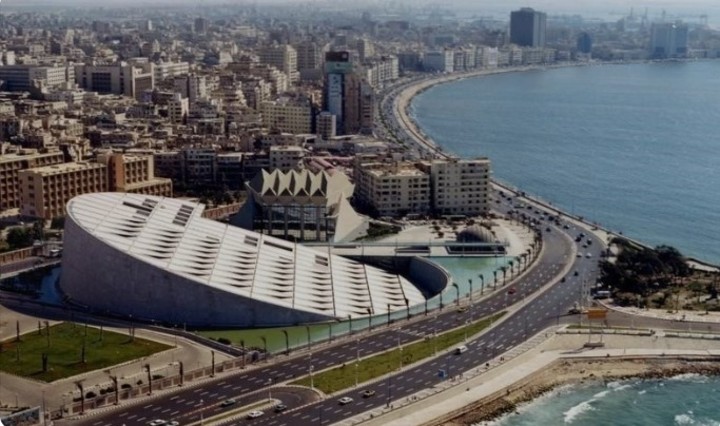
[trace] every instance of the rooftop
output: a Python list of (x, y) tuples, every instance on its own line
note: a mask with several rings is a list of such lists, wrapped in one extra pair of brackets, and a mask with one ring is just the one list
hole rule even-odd
[(203, 218), (204, 205), (183, 200), (122, 193), (97, 193), (78, 196), (68, 203), (67, 211), (76, 223), (101, 241), (142, 261), (197, 282), (239, 295), (278, 305), (338, 318), (365, 316), (370, 312), (378, 314), (405, 308), (406, 302), (412, 305), (424, 302), (424, 298), (418, 289), (403, 277), (358, 262), (300, 245)]

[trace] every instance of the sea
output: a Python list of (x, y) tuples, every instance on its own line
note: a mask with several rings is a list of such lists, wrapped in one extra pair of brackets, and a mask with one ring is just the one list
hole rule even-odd
[[(701, 61), (581, 66), (507, 73), (469, 79), (432, 87), (415, 98), (411, 105), (411, 114), (423, 131), (445, 150), (467, 158), (486, 156), (492, 160), (494, 177), (614, 231), (654, 246), (664, 244), (674, 246), (686, 255), (712, 263), (720, 263), (720, 83), (720, 61)], [(649, 425), (720, 425), (720, 379), (697, 376), (681, 376), (673, 379), (565, 386), (490, 424), (505, 426), (543, 425), (622, 426)]]
[(434, 86), (416, 97), (411, 104), (411, 114), (425, 133), (446, 150), (464, 157), (488, 156), (492, 161), (494, 177), (617, 232), (654, 246), (662, 244), (674, 246), (686, 255), (712, 263), (720, 263), (720, 90), (720, 61), (676, 62), (596, 65), (547, 69), (499, 74)]
[(486, 426), (545, 426), (564, 425), (587, 426), (681, 426), (685, 425), (706, 426), (720, 426), (720, 414), (717, 403), (720, 399), (720, 378), (687, 374), (664, 380), (631, 380), (619, 382), (593, 383), (563, 386), (529, 403), (519, 406), (516, 413), (506, 415), (494, 421), (478, 424)]

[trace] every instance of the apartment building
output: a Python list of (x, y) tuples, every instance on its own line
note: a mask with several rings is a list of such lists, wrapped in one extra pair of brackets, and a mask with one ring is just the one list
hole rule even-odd
[(107, 65), (80, 65), (75, 67), (75, 79), (77, 84), (81, 87), (89, 91), (95, 91), (102, 94), (118, 94), (134, 98), (140, 101), (144, 91), (154, 89), (154, 63), (149, 63), (141, 64), (141, 66), (118, 62), (118, 63)]
[(106, 165), (90, 162), (77, 162), (60, 164), (19, 171), (20, 191), (20, 211), (22, 216), (51, 220), (56, 217), (64, 216), (67, 202), (75, 196), (88, 193), (103, 192), (108, 191), (107, 170)]
[(260, 111), (262, 115), (263, 122), (268, 129), (295, 134), (305, 134), (312, 133), (313, 129), (313, 108), (310, 99), (305, 97), (299, 98), (282, 97), (275, 101), (268, 101), (260, 103)]
[(299, 77), (298, 72), (298, 63), (297, 51), (290, 45), (275, 45), (262, 48), (259, 52), (260, 62), (264, 64), (270, 65), (285, 73), (290, 83), (293, 83), (297, 81)]
[(299, 146), (272, 146), (269, 150), (270, 169), (278, 169), (283, 172), (287, 172), (291, 170), (295, 170), (303, 168), (303, 160), (305, 156), (305, 150)]
[(189, 114), (190, 108), (189, 98), (183, 98), (180, 93), (175, 93), (172, 99), (167, 102), (168, 114), (168, 119), (173, 123), (180, 124), (184, 122), (187, 118)]
[(174, 83), (174, 90), (181, 94), (182, 98), (188, 98), (190, 103), (194, 103), (198, 100), (207, 97), (207, 81), (206, 76), (192, 75), (175, 76)]
[(423, 67), (425, 71), (432, 72), (444, 72), (449, 73), (454, 71), (454, 52), (451, 50), (443, 50), (439, 51), (432, 51), (424, 53), (423, 62)]
[(60, 87), (75, 80), (75, 69), (71, 66), (50, 66), (28, 65), (12, 65), (0, 67), (0, 81), (2, 81), (4, 90), (11, 91), (30, 91), (37, 82), (38, 87), (49, 88), (53, 88)]
[(417, 164), (417, 168), (430, 176), (431, 188), (430, 195), (433, 213), (439, 216), (448, 215), (461, 215), (474, 216), (487, 214), (489, 210), (490, 160), (485, 158), (477, 159), (457, 159), (424, 161)]
[(188, 74), (190, 70), (190, 66), (188, 62), (161, 62), (154, 65), (154, 78), (155, 82), (161, 82), (167, 79)]
[(413, 164), (396, 162), (391, 164), (378, 162), (363, 163), (357, 162), (355, 169), (355, 199), (362, 206), (370, 208), (377, 216), (402, 217), (408, 215), (424, 215), (430, 213), (430, 176), (417, 168)]
[(155, 177), (153, 156), (146, 155), (110, 154), (108, 155), (102, 155), (98, 157), (99, 162), (107, 166), (108, 186), (108, 190), (114, 192), (120, 192), (135, 193), (149, 195), (172, 197), (173, 192), (172, 179)]
[(63, 153), (59, 151), (41, 153), (36, 150), (30, 150), (26, 149), (15, 153), (0, 155), (0, 211), (16, 208), (20, 207), (20, 192), (19, 175), (20, 171), (34, 168), (63, 163), (64, 159)]
[(490, 161), (486, 158), (465, 160), (457, 159), (424, 161), (416, 163), (404, 162), (385, 162), (377, 155), (362, 156), (356, 156), (355, 173), (355, 199), (359, 204), (369, 208), (379, 216), (398, 217), (415, 214), (419, 215), (432, 214), (439, 216), (455, 215), (474, 216), (487, 214), (489, 209)]

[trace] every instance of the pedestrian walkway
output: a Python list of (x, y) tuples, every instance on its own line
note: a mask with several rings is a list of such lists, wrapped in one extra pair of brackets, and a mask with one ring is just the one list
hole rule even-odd
[(683, 322), (706, 323), (720, 323), (720, 312), (703, 312), (682, 310), (671, 312), (660, 309), (645, 309), (634, 307), (624, 307), (618, 306), (608, 301), (602, 300), (598, 300), (599, 303), (608, 309), (627, 314), (659, 319)]

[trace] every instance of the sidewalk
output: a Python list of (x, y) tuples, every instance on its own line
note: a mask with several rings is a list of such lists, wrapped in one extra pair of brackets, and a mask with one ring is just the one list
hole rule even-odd
[(643, 309), (635, 307), (621, 307), (607, 301), (601, 300), (596, 301), (608, 309), (627, 314), (651, 318), (677, 321), (684, 322), (707, 323), (720, 323), (720, 312), (708, 312), (707, 314), (703, 312), (682, 310), (670, 313), (666, 310), (658, 309)]
[[(557, 360), (566, 359), (634, 357), (711, 356), (720, 356), (720, 342), (688, 339), (658, 339), (654, 337), (620, 336), (605, 336), (606, 348), (587, 350), (581, 349), (588, 337), (572, 335), (556, 335), (539, 345), (511, 359), (506, 356), (507, 361), (469, 380), (462, 382), (446, 391), (440, 392), (433, 389), (428, 390), (432, 395), (423, 399), (421, 403), (410, 404), (391, 411), (385, 409), (378, 411), (371, 419), (368, 412), (363, 415), (342, 423), (346, 425), (358, 423), (362, 419), (370, 419), (362, 424), (372, 426), (403, 426), (409, 424), (424, 424), (434, 419), (447, 415), (514, 385), (531, 375), (545, 369)], [(400, 405), (396, 400), (395, 405)]]

